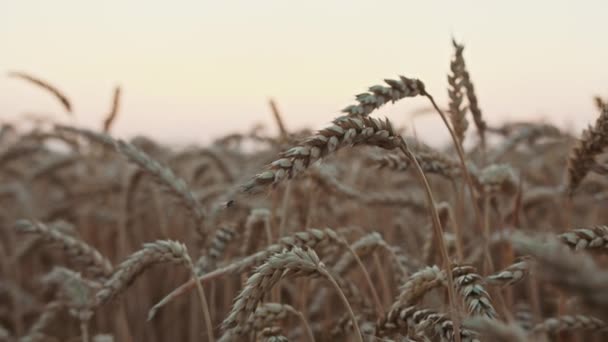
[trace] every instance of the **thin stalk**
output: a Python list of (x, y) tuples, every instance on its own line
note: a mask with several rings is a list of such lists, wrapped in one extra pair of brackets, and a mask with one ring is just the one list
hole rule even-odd
[(485, 260), (484, 267), (484, 274), (492, 274), (494, 271), (494, 266), (491, 254), (489, 249), (490, 239), (490, 225), (489, 210), (490, 198), (484, 190), (483, 197), (484, 197), (483, 202), (483, 229), (484, 251)]
[(192, 276), (195, 281), (199, 297), (203, 311), (206, 328), (207, 336), (208, 341), (214, 342), (215, 340), (213, 333), (213, 326), (209, 309), (207, 302), (206, 296), (200, 280), (197, 277), (196, 271), (192, 262), (188, 256), (187, 262), (191, 272)]
[(454, 232), (456, 240), (456, 252), (459, 264), (464, 260), (462, 232), (460, 225), (458, 221), (455, 216), (455, 213), (451, 205), (448, 205), (448, 213), (449, 219), (453, 227)]
[(460, 333), (460, 320), (458, 316), (458, 309), (455, 298), (453, 274), (446, 246), (444, 241), (442, 228), (438, 213), (435, 206), (435, 201), (428, 181), (420, 165), (413, 154), (409, 149), (403, 138), (401, 138), (400, 150), (404, 153), (407, 158), (410, 159), (424, 187), (429, 207), (429, 212), (432, 218), (433, 226), (435, 233), (435, 237), (440, 250), (446, 272), (448, 284), (448, 294), (450, 305), (450, 315), (454, 325), (455, 342), (461, 342)]
[(292, 313), (298, 317), (304, 327), (304, 329), (308, 338), (309, 342), (315, 342), (314, 334), (313, 333), (311, 328), (302, 312), (295, 310)]
[(360, 268), (369, 287), (374, 301), (376, 312), (378, 314), (378, 318), (382, 316), (384, 312), (383, 306), (379, 296), (369, 274), (367, 270), (362, 262), (359, 257), (346, 240), (342, 240), (344, 245), (353, 257)]
[(82, 342), (89, 342), (88, 322), (88, 320), (82, 319), (80, 322), (80, 326), (81, 336)]
[(321, 273), (327, 278), (334, 287), (338, 293), (350, 316), (353, 324), (354, 329), (357, 335), (357, 342), (363, 342), (363, 336), (361, 332), (355, 315), (348, 301), (340, 287), (335, 280), (329, 273), (326, 269), (322, 269)]
[(384, 272), (380, 271), (382, 270), (382, 264), (379, 256), (378, 255), (377, 251), (374, 251), (373, 254), (374, 263), (376, 268), (379, 272), (378, 273), (378, 277), (380, 281), (381, 286), (383, 290), (383, 295), (382, 297), (384, 306), (385, 305), (390, 305), (390, 301), (389, 303), (391, 292), (388, 283), (385, 276)]

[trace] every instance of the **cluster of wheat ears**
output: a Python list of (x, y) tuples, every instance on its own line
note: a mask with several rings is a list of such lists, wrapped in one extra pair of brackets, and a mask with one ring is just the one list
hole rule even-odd
[[(608, 105), (597, 97), (598, 119), (577, 138), (547, 123), (519, 122), (493, 127), (484, 120), (464, 58), (462, 45), (455, 43), (448, 78), (448, 104), (439, 107), (421, 80), (401, 76), (371, 87), (327, 127), (316, 132), (287, 130), (275, 103), (270, 103), (280, 134), (274, 137), (258, 127), (245, 134), (229, 134), (204, 147), (191, 146), (177, 150), (140, 136), (126, 142), (109, 135), (120, 108), (120, 91), (117, 87), (110, 111), (97, 132), (31, 115), (27, 130), (20, 123), (3, 122), (0, 140), (0, 341), (523, 341), (601, 341), (608, 326), (608, 270), (605, 266), (608, 240), (608, 212), (603, 210), (608, 201), (608, 161), (601, 155), (608, 142)], [(426, 145), (377, 115), (383, 105), (413, 97), (426, 97), (453, 140), (443, 151)], [(10, 73), (13, 78), (24, 80), (51, 92), (73, 116), (69, 98), (48, 83), (24, 73)]]

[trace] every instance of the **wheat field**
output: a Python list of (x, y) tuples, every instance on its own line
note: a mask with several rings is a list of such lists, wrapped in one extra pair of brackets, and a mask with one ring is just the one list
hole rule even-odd
[[(361, 93), (324, 130), (294, 130), (285, 123), (275, 102), (269, 104), (279, 134), (269, 134), (259, 127), (226, 135), (205, 146), (193, 145), (178, 149), (142, 135), (127, 141), (112, 137), (112, 126), (120, 111), (121, 89), (117, 88), (107, 114), (96, 131), (42, 117), (22, 118), (24, 122), (3, 122), (0, 137), (0, 341), (426, 341), (604, 341), (608, 327), (608, 269), (605, 255), (608, 245), (608, 213), (603, 211), (608, 199), (608, 161), (602, 154), (608, 143), (608, 107), (604, 99), (596, 96), (597, 120), (583, 132), (566, 132), (547, 122), (514, 122), (495, 127), (487, 123), (464, 57), (464, 45), (455, 42), (447, 82), (448, 103), (437, 104), (422, 80), (399, 75)], [(436, 129), (450, 133), (451, 143), (443, 148), (432, 147), (405, 127), (397, 127), (381, 114), (384, 105), (420, 96), (443, 122)], [(28, 82), (58, 99), (68, 117), (75, 117), (68, 97), (53, 84), (23, 72), (11, 72), (14, 82)]]

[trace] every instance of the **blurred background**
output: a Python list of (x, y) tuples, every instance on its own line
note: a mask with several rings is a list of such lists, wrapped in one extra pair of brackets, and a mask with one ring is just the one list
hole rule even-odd
[[(464, 54), (486, 119), (491, 123), (522, 119), (545, 120), (576, 131), (598, 116), (592, 100), (593, 95), (608, 96), (608, 54), (605, 19), (608, 1), (557, 1), (553, 0), (494, 2), (488, 1), (184, 1), (7, 1), (0, 1), (0, 121), (11, 121), (29, 113), (47, 115), (70, 122), (57, 101), (46, 92), (20, 80), (7, 77), (9, 71), (26, 71), (60, 88), (72, 101), (78, 125), (98, 128), (110, 108), (113, 88), (120, 84), (123, 90), (121, 110), (112, 132), (121, 138), (142, 134), (173, 144), (203, 143), (228, 132), (248, 130), (255, 123), (265, 123), (269, 130), (275, 130), (267, 99), (275, 98), (289, 128), (323, 127), (367, 87), (398, 75), (421, 78), (440, 103), (446, 103), (446, 77), (452, 52), (451, 37), (466, 45)], [(440, 121), (434, 114), (412, 119), (411, 114), (429, 105), (422, 99), (406, 100), (378, 112), (414, 129), (428, 141), (436, 142), (446, 138), (445, 129), (435, 130)]]

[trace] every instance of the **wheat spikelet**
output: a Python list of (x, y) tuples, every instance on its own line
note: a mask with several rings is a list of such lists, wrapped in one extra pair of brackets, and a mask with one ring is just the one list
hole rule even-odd
[(396, 307), (410, 306), (416, 304), (425, 294), (434, 289), (443, 285), (445, 281), (445, 275), (436, 265), (431, 267), (426, 267), (411, 275), (407, 282), (400, 287), (400, 293), (396, 301), (393, 306)]
[(608, 248), (608, 226), (601, 225), (588, 229), (587, 228), (577, 229), (558, 235), (559, 239), (572, 248), (577, 251), (584, 250), (589, 250), (604, 249)]
[(581, 331), (604, 332), (608, 331), (608, 327), (604, 321), (592, 316), (582, 315), (567, 315), (553, 318), (549, 318), (533, 327), (533, 332), (545, 332), (553, 334), (565, 331), (573, 332), (574, 331)]
[(86, 272), (98, 277), (107, 277), (112, 273), (113, 269), (112, 264), (97, 250), (84, 242), (66, 234), (57, 229), (48, 226), (42, 223), (25, 220), (20, 220), (15, 223), (15, 229), (20, 232), (38, 235), (44, 241), (61, 247), (68, 256), (75, 262), (81, 264)]
[(285, 179), (290, 179), (310, 166), (311, 164), (345, 146), (363, 144), (377, 146), (387, 149), (392, 149), (398, 147), (400, 142), (392, 125), (388, 120), (382, 120), (366, 117), (339, 117), (333, 121), (333, 125), (318, 132), (301, 143), (280, 154), (281, 158), (271, 163), (267, 170), (255, 176), (251, 181), (244, 185), (246, 192), (256, 188), (278, 183)]
[(20, 79), (27, 81), (48, 91), (56, 97), (61, 103), (65, 109), (68, 114), (72, 115), (72, 107), (70, 102), (67, 97), (58, 89), (47, 82), (35, 77), (22, 72), (9, 72), (8, 76)]
[(221, 227), (216, 230), (212, 239), (211, 239), (207, 254), (202, 256), (199, 259), (196, 264), (197, 274), (200, 274), (204, 272), (208, 272), (212, 269), (215, 269), (217, 263), (221, 258), (227, 246), (234, 238), (236, 234), (233, 228), (229, 227)]
[(113, 95), (112, 106), (109, 112), (104, 120), (103, 125), (102, 131), (107, 134), (108, 134), (112, 125), (117, 117), (120, 105), (121, 95), (121, 90), (120, 86), (117, 86), (114, 91)]
[(583, 131), (582, 136), (577, 145), (572, 150), (568, 162), (568, 173), (567, 188), (571, 194), (576, 189), (595, 163), (595, 157), (602, 152), (604, 148), (608, 145), (608, 107), (604, 107), (601, 112), (594, 125), (589, 127)]
[(209, 247), (209, 258), (215, 263), (220, 260), (229, 243), (234, 239), (235, 234), (234, 229), (227, 227), (221, 227), (216, 230), (214, 235)]
[(476, 316), (483, 316), (492, 319), (496, 317), (496, 312), (493, 306), (489, 295), (481, 284), (483, 279), (478, 273), (477, 275), (475, 268), (471, 266), (455, 266), (453, 269), (454, 279), (455, 285), (463, 298), (470, 314)]
[(466, 118), (466, 108), (462, 108), (462, 104), (464, 96), (464, 83), (463, 78), (465, 70), (465, 64), (463, 54), (464, 46), (460, 45), (454, 43), (454, 58), (451, 60), (450, 65), (451, 74), (448, 75), (448, 88), (449, 106), (450, 120), (453, 126), (454, 132), (457, 137), (459, 142), (462, 144), (464, 140), (466, 131), (468, 127), (468, 122)]
[(425, 85), (419, 80), (400, 76), (398, 80), (384, 79), (388, 86), (376, 85), (369, 88), (369, 92), (356, 95), (357, 104), (346, 107), (341, 111), (351, 116), (356, 116), (361, 115), (365, 116), (389, 102), (393, 103), (404, 98), (417, 96), (425, 94)]
[(486, 282), (492, 285), (511, 286), (519, 282), (525, 278), (528, 274), (530, 270), (530, 262), (529, 258), (521, 258), (520, 260), (510, 265), (504, 269), (496, 273), (486, 277)]
[(264, 342), (289, 342), (288, 338), (282, 335), (282, 330), (278, 327), (266, 327), (268, 328), (264, 328), (260, 334), (260, 339), (257, 341)]

